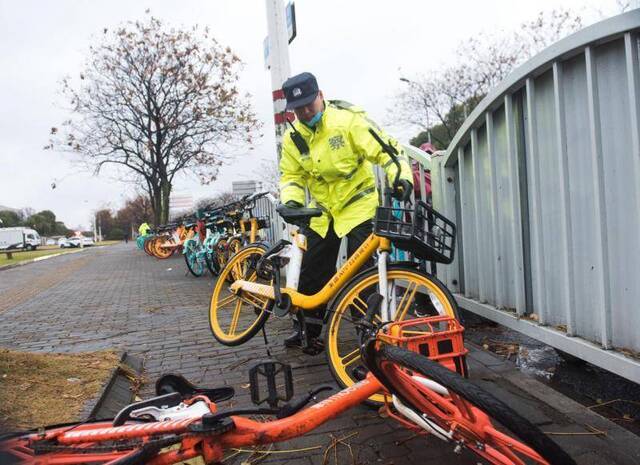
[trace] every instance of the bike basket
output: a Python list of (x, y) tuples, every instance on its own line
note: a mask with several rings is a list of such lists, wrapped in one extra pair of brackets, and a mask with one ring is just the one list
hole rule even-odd
[(456, 228), (455, 224), (422, 201), (417, 201), (413, 209), (390, 207), (378, 207), (374, 221), (374, 231), (376, 235), (390, 239), (397, 248), (411, 252), (418, 258), (435, 262), (448, 264), (452, 262), (454, 255)]
[(465, 358), (468, 351), (464, 346), (463, 335), (464, 329), (455, 318), (448, 316), (430, 316), (432, 317), (419, 318), (396, 322), (385, 325), (382, 330), (381, 338), (384, 342), (402, 347), (410, 351), (419, 353), (466, 377), (467, 371)]
[(266, 229), (270, 228), (271, 224), (270, 223), (270, 218), (266, 216), (262, 216), (264, 217), (259, 217), (258, 220), (257, 225), (258, 223), (258, 229)]

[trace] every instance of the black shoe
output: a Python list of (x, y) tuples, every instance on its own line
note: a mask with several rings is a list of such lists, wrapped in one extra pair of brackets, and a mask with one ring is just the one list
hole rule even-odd
[(310, 338), (308, 347), (303, 347), (302, 350), (305, 353), (309, 355), (317, 355), (324, 352), (324, 344), (320, 339), (316, 338)]
[(302, 335), (300, 331), (296, 331), (293, 333), (288, 337), (284, 339), (284, 346), (287, 347), (298, 347), (298, 348), (302, 347)]

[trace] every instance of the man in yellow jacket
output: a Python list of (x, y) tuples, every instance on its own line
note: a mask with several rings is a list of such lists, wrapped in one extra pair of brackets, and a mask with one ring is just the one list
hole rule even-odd
[[(349, 257), (360, 246), (372, 231), (372, 220), (379, 202), (375, 181), (373, 165), (380, 165), (391, 183), (397, 172), (396, 166), (368, 131), (371, 127), (386, 141), (390, 138), (359, 108), (343, 101), (325, 101), (312, 73), (302, 73), (288, 79), (283, 86), (288, 110), (294, 110), (297, 120), (283, 137), (280, 165), (280, 194), (282, 203), (292, 207), (305, 205), (305, 188), (309, 191), (311, 198), (310, 206), (324, 210), (323, 216), (311, 219), (310, 228), (306, 232), (308, 251), (304, 254), (298, 291), (308, 295), (318, 292), (334, 274), (341, 239), (346, 236)], [(412, 174), (406, 157), (401, 153), (400, 188), (396, 196), (405, 201), (412, 191)], [(308, 335), (313, 338), (320, 336), (325, 308), (316, 310), (315, 318), (307, 319)], [(285, 346), (301, 346), (301, 334), (297, 332), (285, 340)], [(391, 141), (391, 145), (398, 147), (397, 142)]]
[(151, 228), (147, 222), (143, 222), (139, 227), (139, 233), (141, 236), (145, 236)]

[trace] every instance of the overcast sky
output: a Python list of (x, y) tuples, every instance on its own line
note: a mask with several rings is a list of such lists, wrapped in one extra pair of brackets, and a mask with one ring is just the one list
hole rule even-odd
[[(261, 159), (275, 159), (270, 74), (264, 67), (262, 43), (267, 31), (264, 0), (133, 1), (59, 0), (0, 0), (0, 205), (18, 208), (50, 209), (70, 227), (90, 226), (92, 211), (102, 207), (119, 208), (134, 191), (134, 186), (121, 184), (106, 175), (97, 178), (81, 171), (70, 162), (71, 155), (43, 151), (50, 129), (68, 118), (60, 92), (60, 81), (66, 75), (78, 76), (89, 46), (104, 27), (111, 28), (123, 22), (142, 18), (146, 9), (167, 23), (177, 26), (208, 25), (220, 43), (231, 46), (245, 63), (241, 78), (241, 87), (252, 94), (256, 113), (264, 124), (262, 141), (256, 149), (223, 168), (219, 180), (208, 186), (200, 186), (195, 178), (182, 177), (173, 190), (199, 198), (230, 190), (232, 180), (252, 179)], [(426, 2), (421, 0), (388, 2), (378, 1), (296, 0), (298, 38), (290, 46), (291, 72), (312, 71), (317, 77), (326, 97), (347, 100), (362, 106), (378, 121), (386, 121), (393, 94), (403, 85), (399, 76), (414, 76), (448, 61), (456, 44), (477, 32), (512, 28), (536, 15), (538, 11), (564, 7), (578, 12), (590, 23), (616, 12), (616, 0), (585, 1), (573, 0), (551, 0), (523, 1), (503, 0)], [(417, 131), (409, 128), (395, 128), (394, 134), (405, 141)], [(57, 189), (50, 189), (55, 180)]]

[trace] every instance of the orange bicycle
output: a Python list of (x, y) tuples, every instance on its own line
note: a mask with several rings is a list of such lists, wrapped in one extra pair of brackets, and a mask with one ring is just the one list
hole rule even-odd
[[(575, 465), (573, 459), (540, 430), (505, 404), (460, 375), (466, 372), (462, 328), (457, 320), (448, 316), (437, 316), (377, 325), (373, 323), (383, 298), (375, 293), (369, 298), (366, 317), (361, 320), (361, 355), (370, 371), (365, 379), (317, 403), (307, 406), (320, 393), (333, 387), (320, 386), (293, 401), (292, 367), (272, 360), (256, 364), (250, 371), (251, 397), (257, 407), (220, 409), (216, 403), (232, 398), (234, 391), (229, 387), (210, 389), (195, 387), (179, 375), (166, 374), (156, 382), (157, 397), (127, 406), (112, 421), (88, 422), (7, 435), (0, 439), (0, 458), (3, 463), (19, 464), (60, 465), (85, 463), (117, 465), (149, 464), (169, 465), (200, 457), (208, 464), (221, 464), (228, 449), (285, 441), (307, 433), (378, 392), (384, 393), (384, 408), (388, 416), (420, 435), (432, 435), (451, 444), (454, 453), (467, 448), (488, 463), (499, 465)], [(254, 421), (247, 416), (258, 414), (275, 416), (271, 421)], [(258, 407), (265, 401), (270, 407)]]

